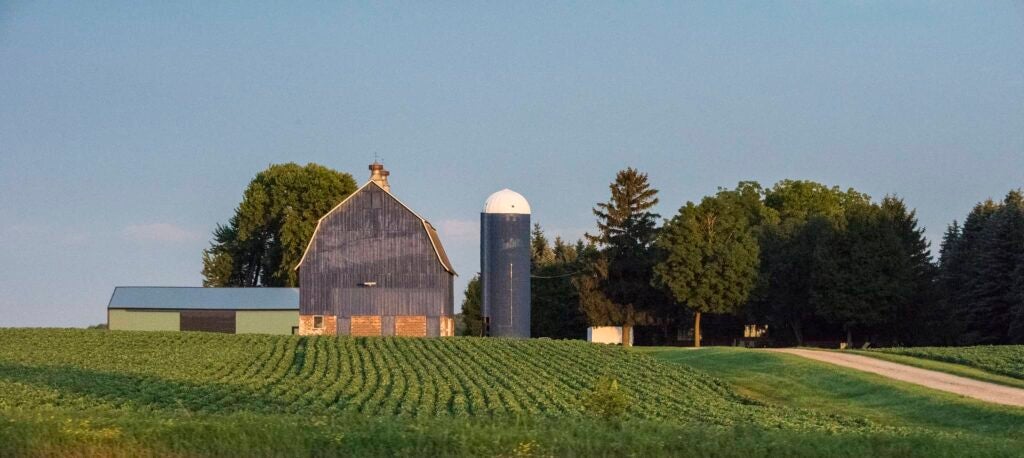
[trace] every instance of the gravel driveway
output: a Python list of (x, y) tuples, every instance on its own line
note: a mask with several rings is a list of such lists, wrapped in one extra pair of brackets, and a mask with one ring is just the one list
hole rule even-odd
[(877, 374), (893, 379), (915, 384), (988, 402), (1013, 406), (1024, 407), (1024, 389), (1005, 386), (925, 369), (918, 368), (864, 356), (837, 352), (802, 349), (771, 349), (767, 351), (796, 355), (810, 359)]

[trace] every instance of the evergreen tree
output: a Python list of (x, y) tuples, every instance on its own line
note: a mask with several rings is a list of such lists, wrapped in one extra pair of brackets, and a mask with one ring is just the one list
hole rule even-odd
[(1017, 190), (1011, 191), (985, 222), (978, 241), (978, 260), (971, 285), (968, 318), (973, 342), (979, 344), (1007, 343), (1011, 341), (1010, 330), (1020, 299), (1017, 295), (1015, 274), (1024, 251), (1024, 195)]
[(245, 191), (241, 202), (226, 226), (218, 225), (214, 231), (214, 238), (209, 249), (203, 251), (203, 286), (298, 286), (298, 275), (294, 268), (298, 264), (319, 219), (338, 203), (356, 190), (355, 183), (351, 176), (313, 163), (302, 166), (292, 163), (272, 165), (256, 175)]
[(965, 264), (962, 253), (963, 238), (961, 225), (955, 220), (947, 228), (941, 243), (936, 286), (936, 319), (926, 324), (943, 330), (936, 342), (945, 345), (955, 345), (966, 330), (964, 321), (958, 318), (962, 318), (960, 296), (966, 281)]
[(748, 299), (758, 279), (759, 252), (757, 240), (749, 224), (745, 209), (721, 191), (718, 196), (704, 198), (699, 205), (689, 202), (663, 227), (658, 243), (666, 258), (654, 268), (654, 283), (669, 290), (677, 302), (684, 304), (694, 312), (694, 347), (701, 347), (701, 313), (735, 313)]
[(889, 230), (893, 231), (899, 243), (897, 262), (894, 269), (899, 288), (892, 296), (896, 298), (897, 316), (891, 327), (892, 335), (904, 343), (920, 345), (937, 342), (941, 337), (945, 315), (936, 309), (937, 297), (936, 293), (937, 269), (932, 259), (929, 242), (925, 235), (925, 229), (919, 226), (915, 210), (909, 210), (901, 199), (888, 195), (880, 204), (882, 221)]
[(470, 336), (483, 336), (484, 330), (482, 311), (482, 288), (479, 275), (475, 275), (469, 282), (464, 292), (464, 297), (461, 306), (461, 315), (464, 327), (463, 335)]
[(983, 281), (980, 277), (983, 273), (983, 240), (991, 219), (998, 209), (1000, 205), (989, 199), (974, 206), (965, 219), (957, 247), (957, 260), (960, 264), (959, 272), (960, 278), (959, 289), (953, 292), (949, 300), (956, 304), (955, 317), (962, 325), (963, 332), (958, 339), (958, 344), (971, 345), (986, 341), (988, 320), (993, 319), (977, 309), (976, 293), (981, 289)]
[(1009, 330), (1009, 343), (1024, 344), (1024, 252), (1018, 258), (1014, 274), (1013, 297), (1016, 302), (1012, 309), (1012, 319)]
[(828, 320), (842, 326), (848, 345), (853, 346), (853, 332), (857, 330), (891, 340), (911, 339), (918, 330), (913, 327), (922, 325), (921, 315), (927, 311), (932, 283), (933, 273), (927, 242), (913, 212), (908, 210), (902, 200), (887, 196), (880, 205), (866, 204), (851, 206), (846, 209), (844, 224), (835, 227), (827, 242), (818, 246), (812, 300), (818, 313)]
[(660, 292), (650, 287), (653, 266), (657, 261), (658, 254), (653, 245), (657, 235), (656, 222), (660, 216), (650, 210), (658, 203), (657, 190), (649, 185), (647, 175), (631, 167), (617, 173), (615, 181), (609, 185), (611, 195), (609, 201), (599, 204), (592, 210), (597, 219), (597, 235), (587, 234), (586, 238), (600, 249), (596, 256), (587, 256), (586, 274), (576, 278), (581, 307), (591, 325), (620, 325), (624, 327), (623, 340), (627, 345), (634, 325), (650, 323), (652, 309), (664, 305), (665, 299)]
[(567, 339), (579, 339), (585, 335), (586, 321), (579, 308), (579, 295), (572, 281), (572, 277), (580, 268), (576, 248), (565, 243), (560, 237), (556, 237), (553, 247), (549, 244), (540, 225), (535, 224), (531, 242), (533, 257), (533, 266), (531, 282), (531, 334), (535, 337), (543, 337)]
[(541, 224), (535, 223), (531, 232), (531, 263), (534, 270), (540, 266), (547, 265), (553, 262), (555, 256), (549, 243), (540, 225)]

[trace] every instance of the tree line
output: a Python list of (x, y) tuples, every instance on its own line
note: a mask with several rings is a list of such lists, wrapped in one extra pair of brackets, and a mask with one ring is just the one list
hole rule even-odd
[[(745, 322), (767, 326), (769, 339), (778, 344), (811, 344), (824, 341), (869, 342), (889, 345), (1024, 343), (1024, 198), (1019, 190), (1010, 192), (1002, 201), (984, 201), (975, 206), (962, 223), (954, 221), (946, 231), (936, 262), (914, 211), (895, 195), (876, 200), (861, 192), (804, 180), (784, 180), (766, 188), (755, 182), (743, 182), (682, 206), (666, 219), (653, 211), (659, 195), (643, 172), (627, 167), (610, 183), (608, 199), (595, 205), (596, 230), (577, 241), (550, 240), (538, 224), (532, 230), (532, 334), (537, 337), (581, 338), (587, 326), (620, 325), (628, 331), (638, 326), (667, 343), (681, 333), (698, 346), (704, 336), (702, 317), (720, 337), (734, 337)], [(294, 268), (319, 218), (357, 188), (351, 175), (317, 165), (277, 164), (256, 175), (231, 219), (216, 228), (211, 246), (202, 254), (205, 286), (298, 286)], [(480, 284), (475, 277), (465, 291), (463, 302), (464, 334), (480, 335)]]
[[(861, 192), (804, 180), (783, 180), (766, 189), (756, 182), (745, 182), (681, 206), (675, 214), (656, 225), (661, 216), (651, 211), (659, 200), (646, 175), (632, 168), (619, 172), (610, 187), (610, 198), (594, 207), (598, 231), (571, 245), (558, 239), (551, 249), (539, 225), (532, 231), (534, 336), (580, 338), (588, 326), (644, 327), (667, 343), (680, 328), (688, 331), (687, 338), (700, 345), (702, 315), (733, 318), (723, 337), (736, 337), (742, 323), (766, 324), (771, 341), (782, 346), (843, 342), (894, 345), (954, 345), (1024, 343), (1024, 194), (1012, 190), (1002, 202), (980, 202), (961, 224), (949, 225), (936, 263), (915, 212), (895, 195), (876, 200)], [(471, 322), (476, 291), (471, 286), (466, 298)], [(575, 273), (554, 281), (547, 276)]]

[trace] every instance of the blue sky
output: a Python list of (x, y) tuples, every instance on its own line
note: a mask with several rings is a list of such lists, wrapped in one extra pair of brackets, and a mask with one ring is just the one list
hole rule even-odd
[(551, 233), (574, 239), (593, 227), (592, 205), (606, 198), (615, 171), (630, 165), (647, 172), (661, 194), (660, 212), (667, 217), (685, 202), (748, 179), (769, 185), (783, 178), (808, 179), (857, 189), (876, 197), (896, 193), (916, 209), (935, 244), (948, 222), (964, 216), (975, 202), (1024, 185), (1024, 5), (1018, 2), (411, 2), (407, 3), (49, 2), (0, 2), (0, 326), (81, 326), (105, 321), (105, 305), (115, 285), (201, 285), (200, 255), (215, 224), (227, 220), (251, 177), (272, 162), (316, 162), (350, 173), (361, 183), (376, 152), (392, 172), (392, 192), (437, 226), (459, 272), (458, 291), (478, 268), (478, 213), (487, 195), (508, 186), (530, 199), (535, 219)]

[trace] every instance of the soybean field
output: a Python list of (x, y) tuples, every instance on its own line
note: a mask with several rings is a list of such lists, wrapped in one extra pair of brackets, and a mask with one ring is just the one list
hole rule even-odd
[(969, 366), (990, 372), (1024, 380), (1024, 345), (1001, 345), (999, 346), (941, 347), (899, 347), (878, 349), (874, 351), (892, 354), (910, 356)]
[(752, 417), (766, 423), (813, 422), (807, 416), (756, 405), (736, 395), (721, 381), (684, 366), (667, 364), (621, 348), (570, 341), (463, 338), (434, 339), (270, 336), (197, 333), (97, 332), (73, 330), (0, 330), (0, 388), (3, 392), (3, 407), (30, 408), (41, 406), (112, 409), (175, 410), (205, 413), (241, 412), (322, 415), (349, 413), (378, 416), (415, 417), (454, 416), (458, 417), (529, 416), (569, 417), (585, 415), (583, 400), (599, 376), (616, 380), (630, 401), (627, 416), (648, 419), (674, 419), (713, 424), (729, 424)]
[[(743, 381), (783, 376), (771, 385), (784, 389), (809, 376), (784, 367), (760, 368), (756, 361), (772, 356), (764, 353), (669, 350), (680, 358), (576, 341), (469, 338), (374, 338), (235, 335), (181, 332), (112, 332), (96, 330), (0, 329), (0, 456), (624, 456), (941, 456), (973, 451), (1013, 457), (1022, 442), (1019, 413), (975, 404), (946, 407), (935, 418), (978, 418), (985, 427), (977, 430), (936, 425), (912, 425), (835, 404), (794, 401), (808, 398), (808, 392), (779, 392), (766, 396), (758, 385), (745, 386)], [(917, 392), (887, 397), (884, 407), (922, 398)], [(598, 386), (615, 386), (616, 397), (603, 405)], [(879, 390), (863, 380), (850, 382), (872, 393)], [(607, 416), (609, 405), (625, 405), (615, 416)], [(729, 378), (728, 382), (695, 367), (705, 367)], [(733, 364), (732, 355), (754, 358)]]

